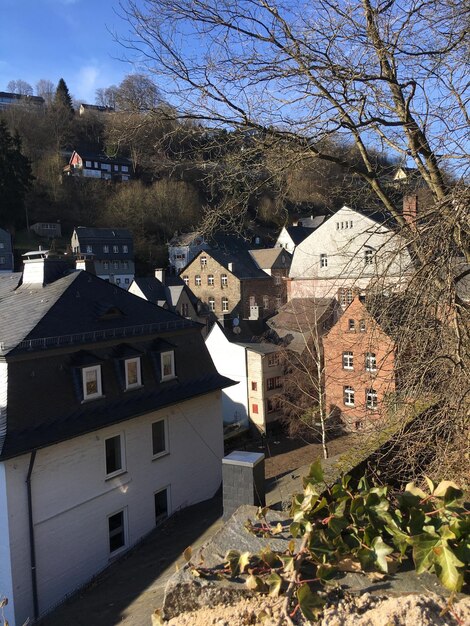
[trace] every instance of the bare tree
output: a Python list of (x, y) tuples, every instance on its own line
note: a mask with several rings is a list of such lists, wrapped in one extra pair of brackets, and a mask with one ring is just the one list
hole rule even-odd
[[(415, 275), (408, 287), (403, 345), (414, 345), (414, 372), (410, 379), (410, 393), (433, 398), (440, 409), (440, 430), (436, 426), (428, 440), (440, 463), (451, 444), (458, 447), (468, 426), (470, 365), (469, 346), (469, 302), (464, 288), (470, 261), (469, 195), (465, 183), (469, 171), (466, 61), (468, 57), (468, 5), (452, 0), (398, 2), (377, 0), (315, 0), (311, 3), (255, 0), (148, 0), (143, 8), (131, 0), (122, 8), (134, 35), (125, 45), (136, 50), (178, 116), (228, 131), (231, 158), (239, 157), (250, 180), (242, 196), (230, 192), (212, 206), (207, 218), (224, 221), (230, 224), (243, 218), (254, 190), (266, 182), (261, 175), (264, 165), (248, 156), (271, 151), (271, 175), (280, 179), (297, 167), (321, 161), (336, 165), (350, 185), (367, 187), (402, 232), (415, 266)], [(427, 190), (428, 197), (417, 219), (406, 220), (397, 188), (385, 175), (378, 154), (416, 168), (421, 187)], [(425, 334), (420, 318), (442, 331)], [(236, 168), (213, 169), (227, 180)], [(435, 445), (443, 435), (447, 444), (442, 449)]]
[(112, 85), (106, 88), (100, 88), (96, 90), (96, 95), (95, 100), (96, 104), (100, 106), (109, 107), (114, 109), (116, 106), (116, 95), (118, 90), (118, 86)]
[(40, 79), (36, 84), (36, 94), (44, 99), (47, 106), (51, 105), (54, 97), (55, 91), (55, 85), (50, 80), (46, 79)]
[(12, 80), (8, 83), (7, 88), (11, 93), (30, 96), (33, 95), (33, 89), (30, 84), (25, 81), (21, 79), (16, 80)]

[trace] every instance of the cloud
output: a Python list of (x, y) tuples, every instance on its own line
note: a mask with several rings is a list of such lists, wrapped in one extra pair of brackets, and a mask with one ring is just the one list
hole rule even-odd
[(82, 99), (87, 102), (94, 102), (95, 92), (98, 86), (98, 79), (100, 75), (100, 71), (98, 67), (94, 65), (87, 65), (81, 67), (78, 72), (77, 78), (75, 82), (74, 89), (79, 99)]

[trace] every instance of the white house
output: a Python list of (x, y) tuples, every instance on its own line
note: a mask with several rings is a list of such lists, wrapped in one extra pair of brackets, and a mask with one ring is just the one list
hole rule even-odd
[(213, 496), (220, 484), (223, 443), (221, 412), (221, 388), (232, 383), (217, 372), (206, 349), (197, 324), (158, 307), (84, 271), (69, 273), (51, 283), (46, 281), (49, 258), (43, 258), (43, 274), (38, 270), (40, 260), (26, 261), (22, 286), (0, 280), (0, 595), (9, 598), (4, 610), (10, 626), (19, 626), (42, 615), (102, 570), (174, 511)]
[(313, 227), (309, 226), (302, 226), (297, 225), (293, 226), (284, 226), (281, 231), (274, 245), (275, 248), (283, 248), (292, 254), (294, 251), (296, 246), (309, 236), (313, 231)]
[(398, 286), (404, 283), (411, 268), (411, 260), (404, 239), (394, 229), (390, 219), (376, 213), (368, 215), (344, 206), (298, 245), (295, 249), (290, 270), (288, 286), (289, 298), (302, 297), (338, 297), (344, 306), (352, 302), (354, 289), (360, 290), (366, 288), (373, 280), (380, 280), (382, 288), (388, 285)]

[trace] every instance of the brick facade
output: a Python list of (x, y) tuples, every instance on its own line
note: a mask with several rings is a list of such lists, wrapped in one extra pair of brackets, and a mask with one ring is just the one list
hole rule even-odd
[(358, 429), (366, 426), (384, 415), (384, 399), (395, 390), (394, 361), (394, 343), (369, 313), (365, 305), (356, 297), (335, 325), (323, 339), (326, 407), (329, 413), (340, 417), (348, 429)]

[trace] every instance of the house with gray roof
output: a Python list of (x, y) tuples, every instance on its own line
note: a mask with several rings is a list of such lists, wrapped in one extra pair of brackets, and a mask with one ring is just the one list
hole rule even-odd
[(223, 444), (220, 391), (233, 382), (218, 373), (205, 346), (198, 324), (157, 306), (87, 272), (71, 270), (70, 264), (39, 251), (27, 254), (23, 275), (0, 276), (0, 556), (0, 592), (10, 600), (3, 610), (10, 626), (18, 626), (42, 616), (69, 594), (78, 589), (179, 508), (212, 497), (220, 485)]
[(115, 228), (92, 228), (79, 226), (73, 229), (71, 240), (72, 251), (77, 261), (77, 266), (81, 269), (91, 269), (97, 276), (122, 288), (128, 289), (134, 277), (135, 272), (133, 238), (130, 230)]
[(67, 165), (63, 169), (63, 174), (66, 176), (98, 179), (119, 182), (124, 182), (130, 180), (133, 176), (133, 168), (132, 161), (126, 157), (116, 156), (111, 156), (101, 152), (92, 151), (85, 148), (74, 150)]

